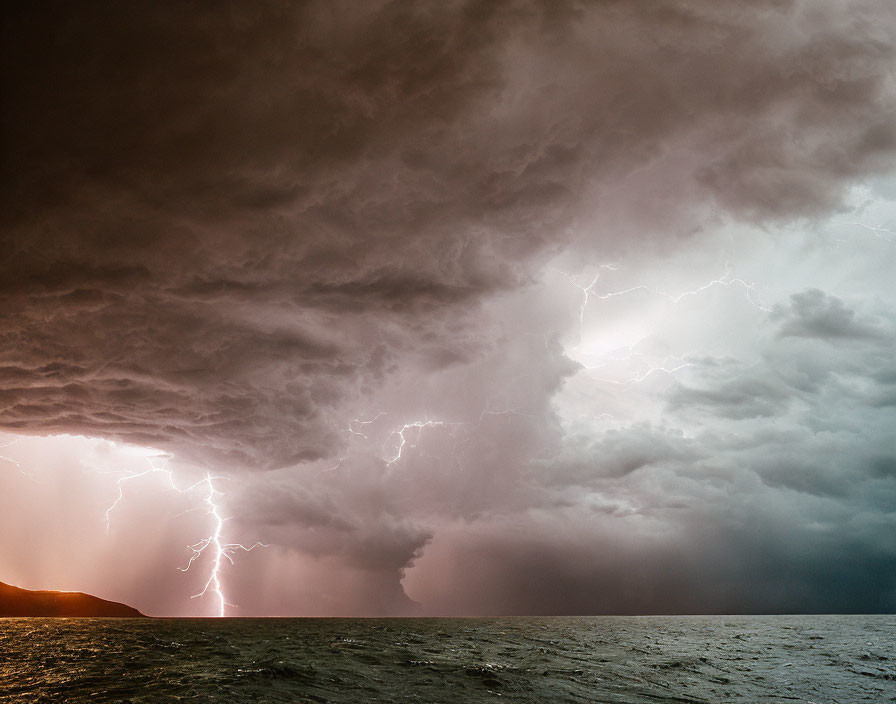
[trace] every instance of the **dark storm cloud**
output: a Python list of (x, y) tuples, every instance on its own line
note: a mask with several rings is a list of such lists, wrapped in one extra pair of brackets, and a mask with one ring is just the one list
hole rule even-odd
[[(788, 3), (762, 4), (751, 11), (709, 3), (661, 4), (646, 9), (622, 5), (456, 4), (327, 4), (162, 8), (98, 3), (74, 8), (20, 9), (4, 21), (4, 168), (3, 359), (17, 381), (7, 385), (0, 420), (6, 428), (27, 432), (74, 432), (117, 437), (256, 466), (277, 466), (331, 454), (335, 445), (325, 414), (354, 394), (358, 384), (377, 384), (416, 351), (426, 369), (462, 362), (477, 353), (479, 332), (459, 347), (445, 331), (464, 306), (467, 319), (482, 296), (528, 279), (528, 267), (563, 243), (609, 185), (652, 163), (658, 150), (704, 141), (707, 155), (690, 182), (734, 211), (784, 217), (830, 207), (849, 177), (881, 167), (891, 156), (889, 73), (894, 45), (871, 20), (887, 6), (807, 10)], [(613, 248), (613, 237), (598, 229), (593, 236)], [(59, 363), (51, 382), (41, 369)], [(390, 340), (383, 324), (404, 331)]]

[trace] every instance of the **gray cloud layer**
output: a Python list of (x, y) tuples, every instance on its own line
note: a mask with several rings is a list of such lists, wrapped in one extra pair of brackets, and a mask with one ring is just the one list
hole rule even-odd
[[(416, 577), (438, 609), (534, 611), (789, 608), (892, 607), (893, 559), (860, 521), (866, 507), (893, 493), (893, 447), (887, 447), (894, 395), (892, 291), (879, 291), (885, 304), (863, 311), (816, 287), (791, 291), (765, 320), (758, 363), (709, 354), (689, 358), (689, 374), (660, 391), (662, 412), (701, 427), (689, 436), (670, 423), (642, 420), (608, 431), (568, 432), (552, 399), (578, 369), (560, 344), (555, 303), (537, 298), (542, 267), (556, 256), (653, 262), (727, 221), (765, 227), (825, 217), (842, 206), (850, 185), (892, 171), (896, 10), (888, 2), (770, 3), (397, 3), (158, 7), (93, 3), (75, 8), (22, 9), (4, 19), (2, 257), (0, 261), (0, 428), (22, 434), (80, 433), (147, 445), (233, 474), (264, 469), (231, 504), (243, 532), (263, 535), (286, 554), (333, 560), (370, 580), (368, 597), (387, 613), (408, 608), (399, 578), (415, 562), (435, 575), (477, 573), (468, 595), (459, 599)], [(849, 506), (859, 513), (848, 534), (825, 554), (805, 525), (781, 540), (786, 508), (836, 500), (831, 527)], [(429, 415), (451, 424), (408, 430), (408, 438), (431, 456), (383, 467), (401, 440), (394, 428)], [(619, 517), (634, 510), (667, 526), (668, 534), (620, 528)], [(846, 552), (831, 587), (814, 591), (824, 561)], [(852, 422), (858, 429), (833, 447), (850, 461), (833, 467), (824, 433), (845, 433)], [(718, 483), (748, 481), (755, 481), (738, 501), (722, 502)], [(697, 574), (727, 597), (683, 596)], [(872, 596), (853, 597), (867, 571), (878, 571)], [(793, 563), (791, 588), (773, 583), (785, 563)], [(786, 418), (779, 436), (761, 422)], [(753, 532), (742, 512), (749, 508), (762, 527)], [(751, 576), (762, 588), (729, 587)]]

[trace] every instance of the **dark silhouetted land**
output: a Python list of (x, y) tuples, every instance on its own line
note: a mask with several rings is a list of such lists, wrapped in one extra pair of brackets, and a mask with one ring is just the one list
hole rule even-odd
[(0, 582), (0, 617), (145, 617), (137, 610), (124, 604), (110, 601), (79, 592), (37, 591), (23, 589)]

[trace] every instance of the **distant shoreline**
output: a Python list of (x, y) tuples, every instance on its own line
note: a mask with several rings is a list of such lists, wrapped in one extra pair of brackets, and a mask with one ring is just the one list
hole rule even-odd
[[(311, 621), (500, 621), (533, 620), (592, 619), (653, 619), (657, 618), (678, 619), (703, 619), (707, 618), (732, 619), (826, 617), (895, 617), (895, 613), (835, 612), (803, 613), (764, 613), (648, 614), (588, 614), (566, 615), (537, 615), (470, 616), (285, 616), (152, 616), (138, 612), (139, 616), (133, 617), (162, 621)], [(116, 618), (116, 616), (96, 615), (13, 615), (5, 614), (0, 611), (0, 619), (7, 618)], [(117, 602), (106, 602), (112, 604)]]
[(54, 618), (80, 617), (133, 618), (148, 618), (145, 614), (125, 604), (111, 601), (80, 592), (75, 592), (44, 590), (27, 590), (0, 582), (0, 617), (17, 617)]

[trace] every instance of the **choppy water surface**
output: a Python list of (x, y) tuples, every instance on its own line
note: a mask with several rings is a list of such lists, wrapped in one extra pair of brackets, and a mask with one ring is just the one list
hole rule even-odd
[(504, 700), (520, 702), (857, 702), (896, 702), (896, 616), (841, 616), (713, 617), (610, 617), (482, 619), (245, 619), (219, 620), (0, 619), (0, 702), (401, 702), (470, 702)]

